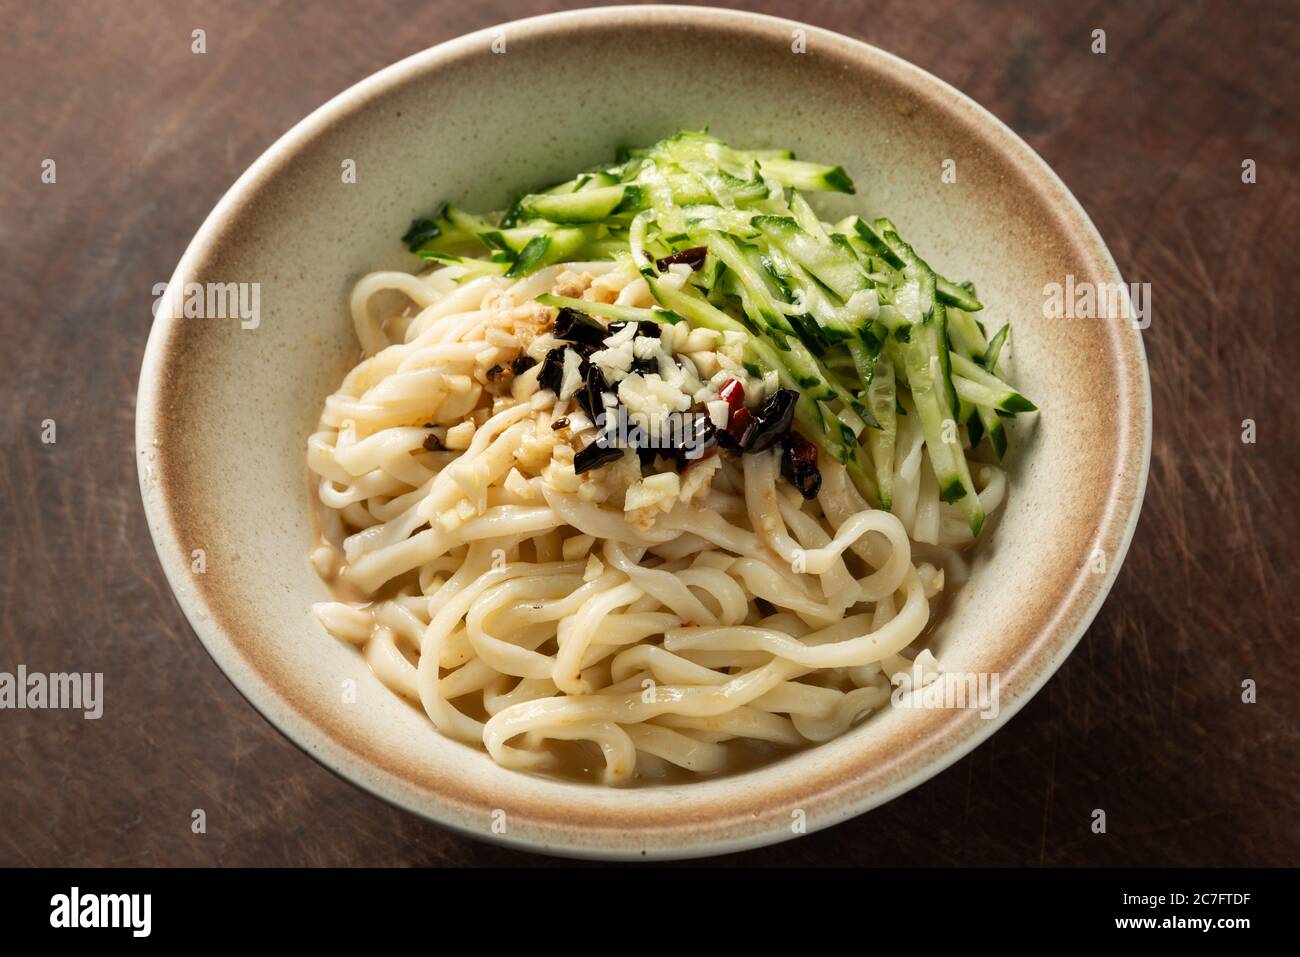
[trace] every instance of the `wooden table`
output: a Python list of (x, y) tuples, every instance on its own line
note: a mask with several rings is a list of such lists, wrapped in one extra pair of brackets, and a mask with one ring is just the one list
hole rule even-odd
[[(1300, 334), (1296, 188), (1300, 39), (1295, 6), (1230, 3), (992, 3), (775, 1), (747, 5), (838, 30), (900, 54), (964, 90), (1017, 130), (1059, 173), (1095, 220), (1127, 279), (1153, 284), (1153, 325), (1145, 332), (1155, 400), (1155, 448), (1143, 519), (1116, 588), (1079, 648), (1046, 688), (998, 734), (954, 767), (889, 805), (832, 830), (738, 857), (747, 864), (1300, 864), (1297, 533)], [(155, 282), (165, 281), (199, 223), (238, 174), (284, 130), (332, 95), (388, 63), (468, 30), (570, 4), (530, 0), (323, 3), (1, 2), (0, 123), (3, 134), (0, 396), (0, 669), (106, 671), (107, 714), (98, 722), (65, 712), (0, 711), (0, 864), (193, 865), (547, 864), (549, 860), (457, 837), (360, 792), (303, 755), (241, 700), (192, 635), (161, 575), (142, 515), (133, 450), (133, 403)], [(192, 809), (206, 809), (207, 834), (191, 833)], [(41, 443), (43, 420), (57, 421), (57, 445)], [(1090, 52), (1094, 28), (1107, 31), (1107, 53)], [(206, 30), (207, 54), (191, 53), (193, 29)], [(1089, 830), (1095, 808), (1107, 811), (1106, 835)], [(43, 159), (57, 160), (57, 182), (41, 183)], [(1255, 160), (1258, 182), (1242, 184), (1242, 160)], [(1258, 703), (1241, 702), (1244, 680), (1257, 682)], [(1242, 442), (1242, 419), (1256, 422), (1257, 442)]]

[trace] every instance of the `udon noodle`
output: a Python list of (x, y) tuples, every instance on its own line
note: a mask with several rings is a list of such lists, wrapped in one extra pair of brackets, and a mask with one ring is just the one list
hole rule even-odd
[[(533, 300), (548, 290), (633, 305), (651, 304), (644, 282), (630, 266), (595, 261), (549, 267), (521, 281), (486, 275), (459, 283), (455, 265), (421, 276), (379, 271), (359, 281), (350, 304), (365, 357), (327, 400), (307, 458), (320, 508), (321, 540), (311, 558), (338, 598), (313, 608), (329, 634), (356, 645), (383, 684), (419, 707), (442, 735), (483, 748), (504, 767), (551, 773), (589, 772), (608, 785), (719, 773), (781, 751), (826, 741), (890, 703), (891, 677), (938, 669), (932, 655), (916, 648), (940, 596), (960, 583), (964, 567), (956, 549), (972, 539), (957, 508), (941, 501), (915, 416), (900, 416), (892, 512), (872, 508), (834, 461), (823, 464), (821, 490), (808, 502), (779, 476), (778, 451), (703, 459), (683, 471), (673, 501), (638, 514), (623, 505), (640, 472), (635, 453), (599, 472), (575, 475), (573, 455), (593, 433), (574, 404), (538, 386), (536, 368), (502, 376), (517, 355), (543, 352), (554, 313)], [(1005, 475), (993, 465), (972, 463), (982, 505), (992, 513), (1005, 493)], [(667, 326), (680, 354), (717, 344)]]

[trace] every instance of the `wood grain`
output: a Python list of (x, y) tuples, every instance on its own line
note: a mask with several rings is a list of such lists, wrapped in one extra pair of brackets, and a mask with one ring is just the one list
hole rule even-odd
[[(1300, 472), (1297, 429), (1297, 191), (1300, 32), (1295, 5), (1220, 3), (811, 2), (745, 4), (861, 37), (920, 65), (967, 92), (1019, 132), (1056, 169), (1093, 217), (1128, 280), (1152, 283), (1153, 321), (1146, 333), (1155, 405), (1155, 445), (1144, 517), (1117, 586), (1081, 646), (1044, 691), (992, 739), (939, 777), (879, 810), (829, 831), (734, 858), (747, 864), (1300, 865), (1300, 704), (1296, 695)], [(549, 860), (464, 839), (391, 808), (331, 775), (274, 731), (235, 692), (192, 636), (158, 569), (139, 503), (132, 442), (134, 393), (154, 294), (210, 208), (240, 172), (283, 131), (331, 95), (394, 60), (474, 28), (569, 5), (527, 0), (338, 3), (0, 3), (0, 129), (4, 129), (0, 208), (5, 283), (0, 288), (0, 520), (0, 669), (104, 671), (107, 703), (99, 722), (64, 712), (0, 712), (0, 865), (548, 864)], [(190, 53), (194, 28), (207, 30), (208, 53)], [(1089, 52), (1093, 29), (1107, 30), (1107, 53)], [(57, 444), (41, 443), (42, 420), (57, 421)], [(57, 183), (40, 182), (44, 158), (57, 160)], [(207, 834), (190, 832), (194, 808), (206, 810)], [(1243, 680), (1257, 682), (1258, 704), (1241, 703)], [(1089, 830), (1095, 808), (1107, 811), (1106, 835)], [(1241, 164), (1254, 158), (1259, 182), (1242, 184)], [(1255, 420), (1257, 442), (1242, 442), (1243, 419)]]

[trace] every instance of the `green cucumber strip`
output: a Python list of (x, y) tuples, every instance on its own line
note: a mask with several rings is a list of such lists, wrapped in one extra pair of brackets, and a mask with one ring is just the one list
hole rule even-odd
[(801, 391), (809, 393), (815, 400), (827, 402), (837, 400), (843, 404), (843, 410), (835, 417), (843, 419), (855, 443), (857, 434), (865, 428), (874, 427), (876, 423), (865, 405), (842, 386), (814, 354), (796, 336), (788, 339), (788, 349), (781, 354), (783, 363), (801, 385)]
[(748, 162), (767, 160), (792, 160), (796, 159), (794, 151), (787, 149), (759, 149), (755, 150), (734, 150), (737, 156)]
[(572, 259), (579, 262), (613, 260), (617, 260), (627, 255), (628, 248), (626, 242), (612, 239), (604, 239), (589, 243), (581, 247), (573, 254)]
[(972, 293), (963, 288), (936, 274), (936, 294), (942, 302), (967, 312), (974, 312), (982, 310), (982, 304)]
[(519, 253), (517, 258), (505, 274), (509, 279), (527, 275), (539, 268), (551, 245), (551, 236), (543, 234), (531, 239)]
[(967, 431), (970, 449), (973, 451), (978, 447), (984, 436), (984, 429), (982, 420), (978, 414), (978, 407), (972, 410), (970, 418), (964, 423)]
[(858, 377), (861, 391), (866, 391), (870, 387), (879, 355), (879, 348), (873, 349), (860, 339), (851, 339), (846, 342), (847, 349), (852, 360), (852, 366)]
[(519, 207), (524, 199), (534, 195), (566, 195), (577, 191), (587, 180), (586, 173), (577, 177), (570, 179), (541, 190), (534, 194), (527, 194), (516, 200), (515, 206)]
[(511, 262), (488, 260), (477, 258), (467, 258), (434, 250), (421, 250), (418, 254), (422, 259), (437, 261), (464, 266), (466, 270), (464, 279), (474, 278), (484, 275), (505, 275), (511, 266)]
[[(796, 300), (814, 321), (817, 328), (815, 345), (828, 344), (859, 337), (864, 326), (872, 320), (872, 309), (843, 304), (820, 282), (810, 274), (779, 245), (771, 245), (768, 250), (768, 256), (776, 272), (781, 275)], [(870, 297), (871, 292), (863, 290)]]
[(857, 379), (859, 371), (852, 356), (848, 353), (846, 344), (838, 344), (823, 353), (821, 357), (827, 368), (841, 376), (850, 375)]
[(905, 264), (903, 260), (876, 231), (873, 227), (858, 217), (853, 217), (851, 225), (857, 236), (877, 255), (884, 260), (887, 264), (896, 269), (903, 269)]
[(518, 194), (502, 216), (500, 223), (502, 229), (515, 227), (522, 216), (522, 212), (519, 204), (523, 197), (523, 194)]
[(811, 387), (832, 392), (823, 400), (838, 399), (844, 407), (837, 417), (846, 420), (846, 426), (851, 430), (854, 439), (865, 428), (876, 427), (876, 423), (865, 405), (845, 388), (838, 381), (812, 352), (798, 338), (789, 339), (789, 350), (785, 353), (787, 365), (795, 375), (815, 384)]
[(878, 287), (879, 307), (877, 319), (894, 338), (903, 342), (907, 341), (910, 327), (920, 314), (919, 306), (919, 293), (915, 283), (904, 282), (891, 288), (887, 287)]
[(561, 194), (535, 194), (524, 197), (519, 206), (525, 215), (561, 224), (578, 224), (604, 221), (616, 213), (638, 209), (644, 204), (644, 194), (637, 185), (617, 185)]
[(802, 315), (791, 315), (787, 317), (796, 330), (797, 334), (813, 354), (820, 357), (826, 355), (829, 350), (840, 341), (832, 342), (831, 338), (812, 316), (804, 314)]
[(766, 199), (768, 195), (768, 188), (761, 178), (747, 179), (732, 175), (723, 170), (698, 170), (694, 173), (704, 184), (709, 193), (716, 202), (728, 208)]
[(947, 309), (949, 320), (949, 332), (953, 350), (978, 362), (982, 362), (984, 354), (989, 346), (976, 319), (969, 313), (957, 308), (950, 307)]
[(950, 353), (951, 366), (956, 375), (982, 387), (991, 398), (987, 400), (980, 400), (976, 404), (986, 405), (1002, 411), (1012, 413), (1036, 411), (1037, 407), (1017, 391), (977, 363), (957, 353)]
[(558, 228), (549, 234), (551, 241), (547, 250), (541, 261), (540, 266), (546, 266), (572, 259), (577, 251), (600, 238), (604, 231), (604, 227), (593, 224), (591, 225)]
[(587, 179), (578, 186), (576, 191), (589, 191), (601, 188), (617, 186), (621, 183), (620, 176), (610, 171), (604, 170), (584, 175)]
[(964, 405), (968, 403), (971, 408), (982, 406), (1007, 411), (1004, 406), (1006, 395), (981, 384), (957, 375), (952, 378), (955, 388), (960, 399)]
[(724, 264), (737, 281), (745, 313), (753, 320), (787, 335), (795, 335), (796, 331), (791, 325), (783, 311), (776, 306), (774, 298), (765, 278), (743, 250), (728, 236), (713, 230), (702, 230), (692, 236), (698, 237), (716, 259)]
[(532, 227), (516, 227), (499, 230), (492, 230), (478, 234), (478, 238), (487, 248), (508, 251), (516, 255), (522, 252), (529, 242), (540, 236), (548, 234), (551, 230)]
[(700, 205), (713, 205), (717, 199), (706, 183), (696, 176), (684, 173), (672, 173), (664, 177), (671, 201), (677, 207)]
[(546, 266), (569, 259), (580, 249), (598, 238), (598, 226), (590, 226), (558, 228), (552, 232), (539, 235), (529, 241), (519, 253), (514, 263), (505, 274), (509, 279), (528, 275)]
[(443, 235), (443, 231), (436, 221), (441, 217), (441, 211), (432, 218), (419, 218), (413, 221), (405, 234), (401, 237), (401, 241), (406, 244), (411, 252), (418, 254), (422, 247)]
[[(1003, 417), (1005, 413), (988, 406), (979, 406), (977, 410), (977, 415), (968, 425), (968, 432), (973, 449), (978, 443), (977, 433), (987, 434), (996, 458), (1000, 461), (1004, 458), (1008, 447), (1008, 440)], [(984, 368), (991, 373), (996, 374), (999, 356), (1009, 333), (1009, 324), (1004, 324), (989, 343), (980, 361)], [(963, 285), (974, 295), (974, 285), (968, 282)]]
[(959, 399), (953, 381), (951, 342), (949, 337), (946, 307), (936, 302), (934, 306), (934, 319), (938, 322), (939, 346), (936, 355), (942, 377), (941, 381), (949, 408), (956, 414), (960, 414)]
[(977, 407), (977, 414), (996, 456), (999, 462), (1005, 455), (1008, 446), (1005, 426), (1000, 416), (992, 409), (984, 407)]
[(822, 241), (801, 227), (794, 217), (754, 216), (753, 223), (771, 243), (781, 248), (789, 258), (801, 266), (842, 300), (848, 300), (855, 292), (867, 288), (869, 283), (859, 262), (847, 250), (827, 240)]
[(997, 370), (997, 365), (1001, 350), (1007, 338), (1009, 330), (1009, 324), (1004, 324), (989, 343), (981, 362), (985, 369), (995, 374)]
[(799, 227), (815, 239), (822, 243), (830, 243), (830, 236), (805, 198), (796, 190), (792, 190), (790, 196), (788, 204), (791, 215)]
[(958, 502), (973, 534), (977, 535), (984, 521), (984, 511), (974, 487), (958, 430), (956, 401), (948, 394), (951, 378), (941, 358), (946, 351), (945, 316), (942, 306), (937, 306), (931, 319), (912, 327), (911, 339), (903, 348), (907, 375), (914, 404), (919, 415), (931, 464), (939, 484), (941, 498), (948, 502)]
[(897, 433), (897, 394), (893, 365), (888, 357), (882, 356), (876, 362), (867, 396), (867, 405), (880, 427), (867, 431), (867, 442), (875, 473), (875, 481), (881, 508), (887, 510), (892, 507), (893, 474)]
[[(888, 220), (876, 220), (876, 227), (885, 243), (902, 263), (902, 281), (882, 297), (879, 318), (882, 324), (892, 332), (895, 338), (905, 342), (910, 336), (910, 327), (926, 320), (944, 307), (936, 306), (934, 294), (934, 274), (909, 245), (901, 240)], [(943, 323), (946, 338), (946, 319)]]
[(852, 180), (841, 166), (825, 166), (803, 161), (773, 157), (758, 160), (759, 167), (764, 177), (769, 178), (784, 186), (800, 190), (827, 191), (852, 194), (856, 191)]
[(726, 273), (726, 265), (714, 255), (708, 254), (702, 267), (693, 273), (691, 279), (692, 284), (705, 291), (710, 291), (717, 287), (722, 278)]
[(844, 441), (841, 433), (828, 427), (826, 420), (829, 415), (785, 365), (775, 351), (766, 342), (750, 337), (745, 345), (746, 366), (756, 365), (761, 369), (770, 369), (776, 371), (781, 385), (800, 393), (795, 408), (795, 421), (802, 427), (801, 431), (824, 452), (842, 464), (850, 462), (853, 456), (852, 450)]
[(926, 336), (918, 334), (903, 352), (914, 405), (920, 417), (931, 462), (938, 480), (942, 499), (949, 502), (958, 500), (967, 494), (956, 465), (954, 451), (955, 439), (945, 442), (944, 436), (945, 422), (952, 421), (951, 433), (956, 434), (956, 419), (947, 408), (937, 376), (937, 369), (931, 369), (931, 355), (924, 343)]
[(447, 211), (453, 208), (445, 205), (430, 219), (419, 219), (414, 221), (403, 238), (412, 252), (419, 254), (426, 251), (445, 252), (453, 252), (464, 249), (479, 242), (476, 231), (459, 227), (447, 218)]
[(912, 322), (919, 322), (929, 317), (935, 308), (935, 282), (934, 273), (924, 261), (918, 256), (910, 245), (901, 240), (891, 223), (885, 219), (876, 220), (877, 228), (881, 228), (883, 223), (882, 235), (891, 248), (903, 262), (902, 269), (907, 286), (912, 287), (915, 294), (915, 301), (907, 300), (903, 305), (911, 314), (910, 318)]
[[(665, 309), (683, 317), (695, 325), (721, 332), (731, 331), (744, 333), (747, 337), (751, 334), (746, 327), (702, 298), (690, 294), (684, 291), (675, 289), (655, 277), (646, 275), (646, 280), (652, 295)], [(769, 363), (771, 368), (779, 369), (781, 362)]]
[(760, 204), (769, 198), (769, 186), (753, 168), (747, 169), (743, 163), (733, 163), (731, 171), (718, 164), (715, 159), (701, 156), (685, 156), (657, 164), (657, 174), (676, 205), (715, 204), (730, 208), (740, 205)]
[(444, 211), (444, 217), (454, 228), (470, 236), (478, 236), (483, 233), (495, 231), (495, 227), (483, 217), (476, 216), (448, 203)]
[[(845, 409), (839, 414), (848, 418), (846, 428), (859, 431), (870, 424), (871, 416), (866, 407), (835, 382), (819, 361), (797, 338), (787, 339), (788, 351), (779, 352), (770, 344), (751, 341), (756, 349), (761, 349), (766, 366), (778, 371), (785, 370), (795, 389), (813, 401), (840, 400)], [(734, 331), (749, 332), (742, 325), (702, 298), (666, 285), (656, 277), (645, 276), (652, 294), (661, 305), (697, 324), (720, 331)], [(841, 436), (838, 445), (845, 445)]]
[(750, 210), (722, 207), (711, 202), (673, 206), (665, 209), (655, 208), (657, 224), (661, 231), (668, 234), (685, 233), (693, 230), (706, 229), (729, 233), (739, 240), (748, 241), (761, 235), (750, 223), (756, 213)]
[[(860, 378), (859, 371), (851, 359), (847, 366), (819, 357), (820, 368), (829, 382), (845, 394), (851, 396), (857, 404), (855, 408), (866, 410), (865, 399), (859, 382)], [(831, 353), (832, 359), (836, 353)]]

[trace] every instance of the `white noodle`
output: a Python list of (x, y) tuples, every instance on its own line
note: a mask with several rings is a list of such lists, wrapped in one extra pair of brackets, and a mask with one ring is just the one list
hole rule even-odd
[[(590, 741), (603, 759), (602, 780), (612, 785), (665, 774), (673, 766), (698, 775), (726, 771), (739, 753), (729, 745), (747, 740), (789, 747), (828, 740), (889, 702), (891, 669), (930, 621), (930, 596), (963, 572), (953, 547), (971, 539), (960, 513), (940, 500), (915, 415), (899, 417), (893, 513), (870, 509), (837, 464), (823, 463), (824, 484), (816, 502), (804, 503), (780, 477), (776, 452), (747, 455), (712, 472), (712, 487), (638, 522), (621, 508), (620, 475), (638, 468), (634, 456), (582, 477), (573, 474), (573, 454), (583, 443), (550, 425), (563, 414), (587, 422), (526, 373), (495, 394), (483, 372), (489, 362), (506, 365), (545, 330), (550, 318), (532, 299), (577, 284), (626, 303), (651, 304), (644, 281), (624, 263), (582, 263), (551, 267), (518, 282), (485, 276), (457, 285), (455, 266), (420, 277), (377, 271), (360, 280), (351, 297), (352, 318), (366, 356), (326, 403), (306, 456), (320, 503), (323, 544), (312, 552), (313, 564), (335, 580), (340, 598), (313, 609), (327, 632), (360, 648), (372, 671), (394, 692), (420, 704), (440, 733), (481, 746), (501, 765), (540, 772), (558, 768), (556, 741)], [(982, 503), (991, 513), (1005, 497), (1006, 476), (993, 466), (974, 466)], [(371, 302), (379, 294), (411, 304), (399, 316), (377, 318)], [(450, 452), (424, 443), (454, 427), (468, 447)], [(928, 564), (914, 565), (911, 541), (929, 542)]]

